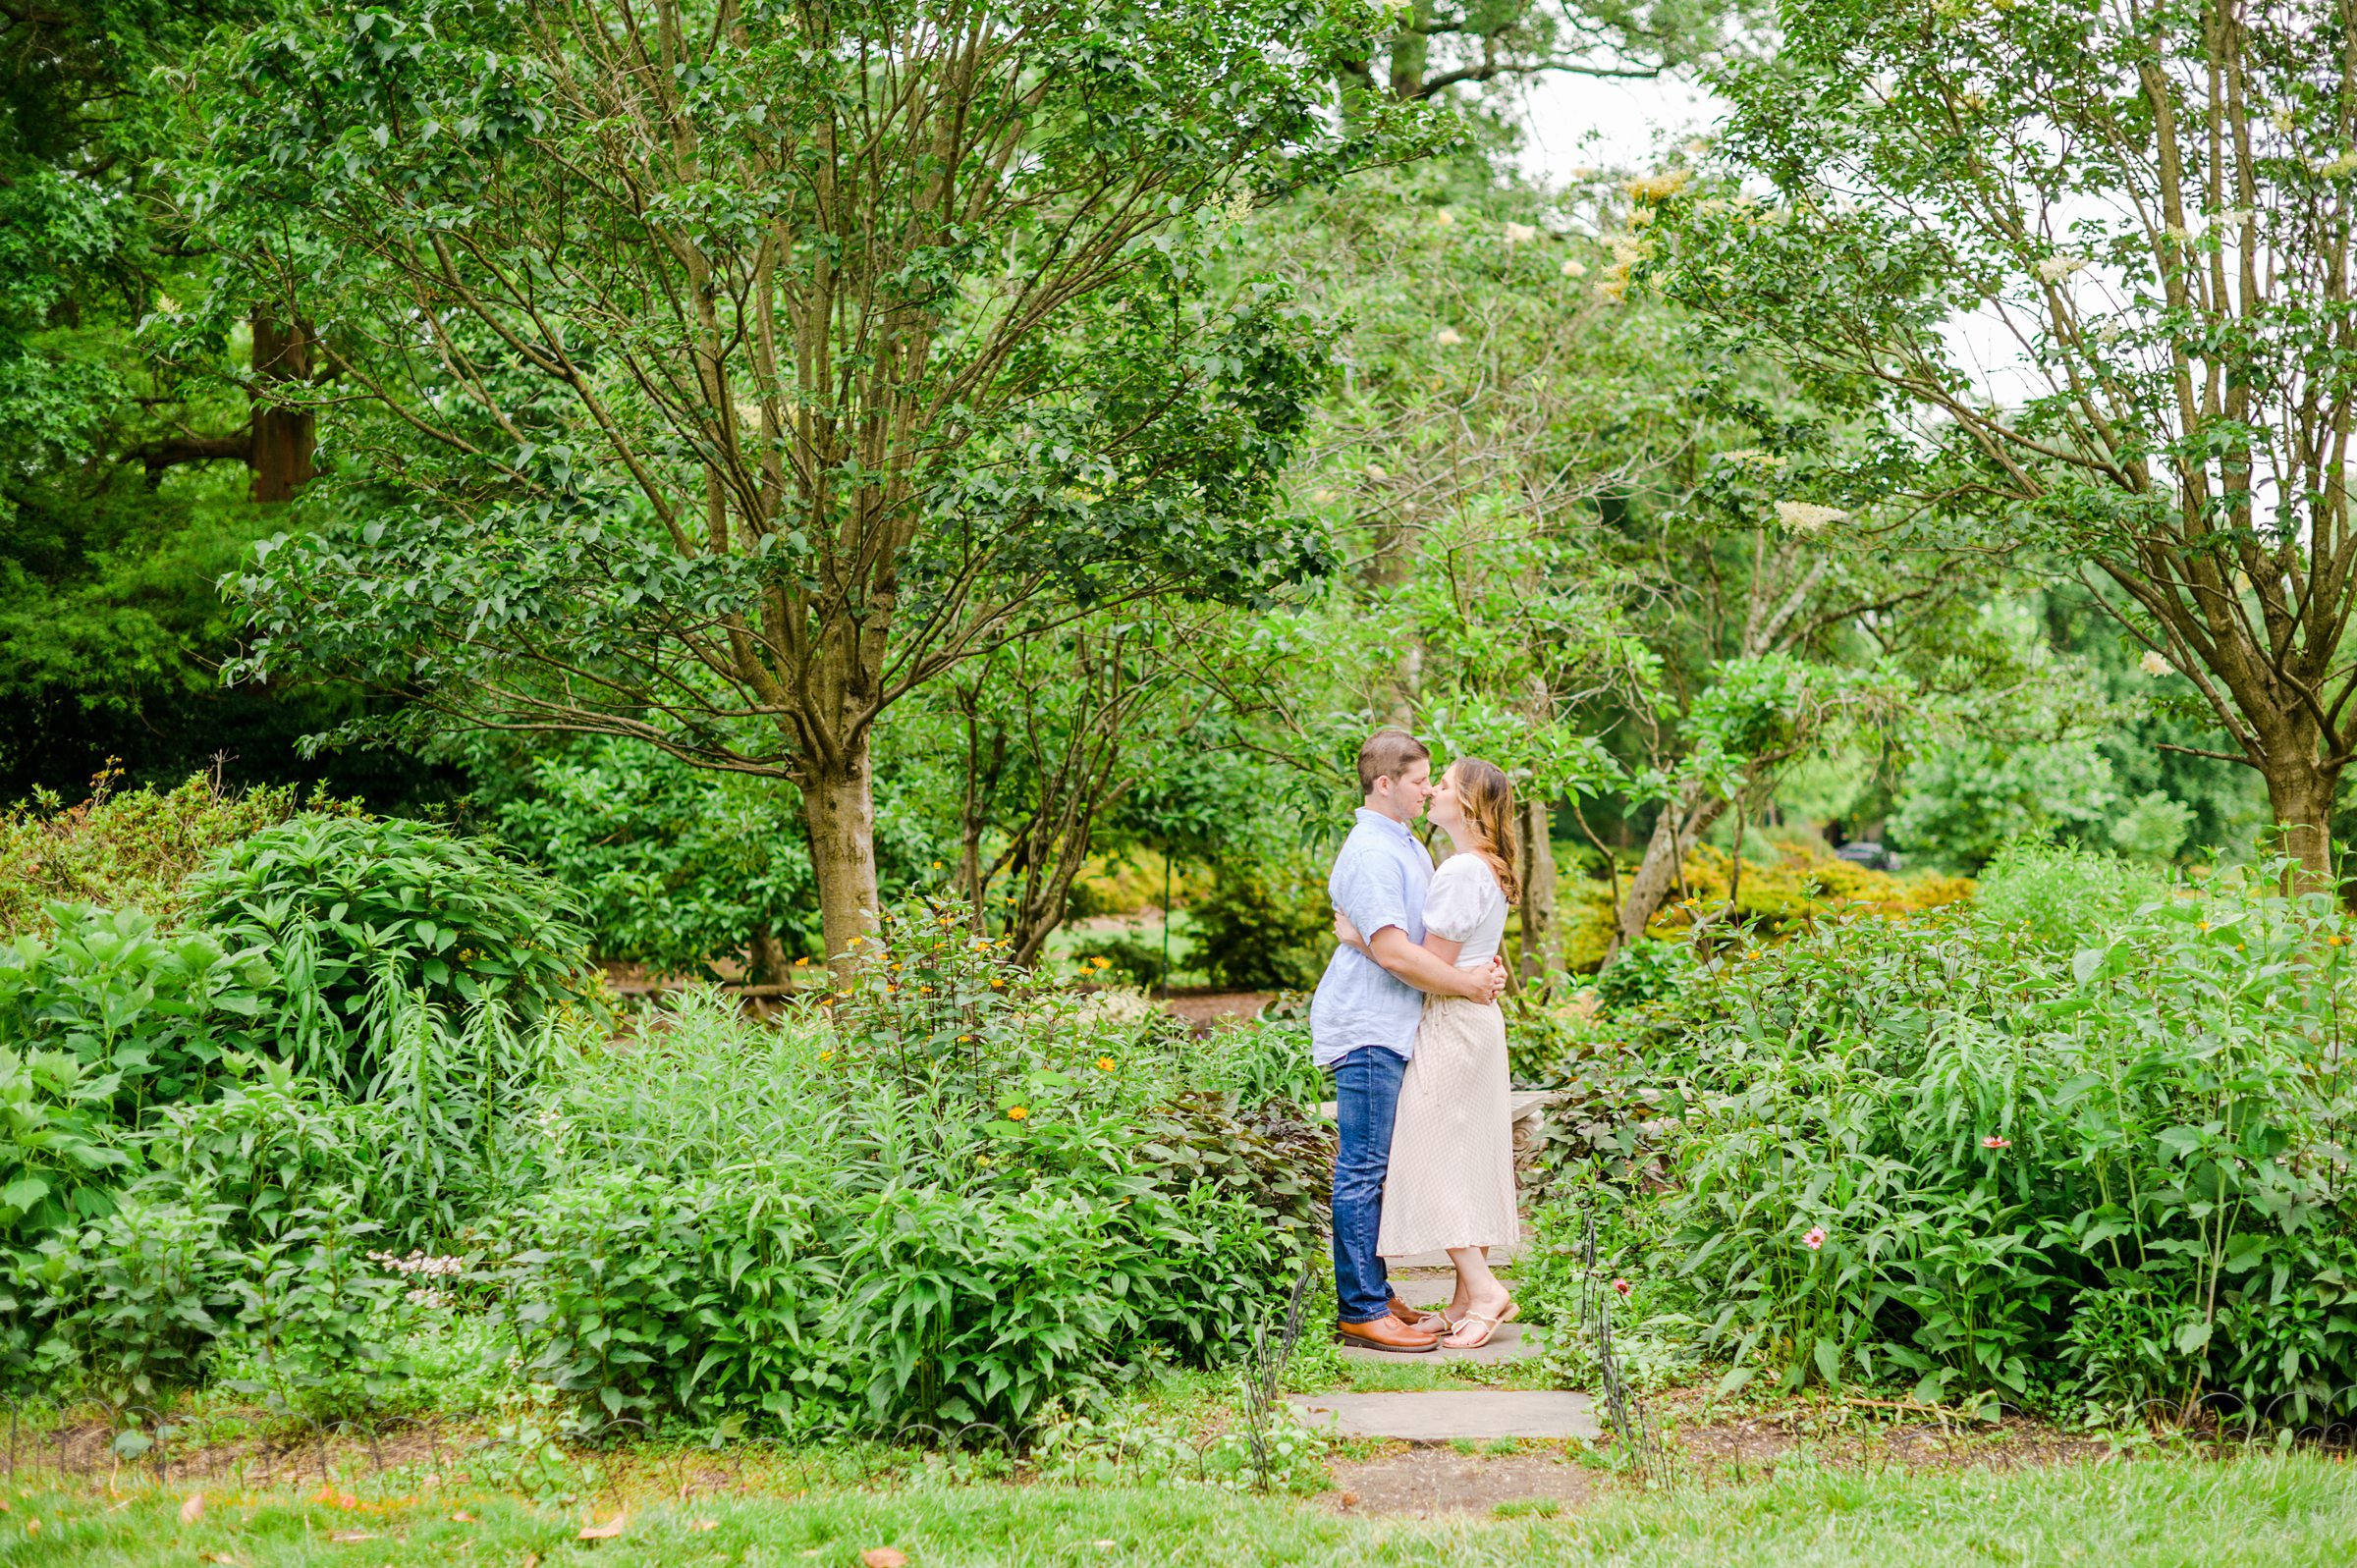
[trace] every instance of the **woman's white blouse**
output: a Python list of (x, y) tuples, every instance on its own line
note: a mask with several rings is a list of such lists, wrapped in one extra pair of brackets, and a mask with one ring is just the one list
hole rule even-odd
[(1424, 918), (1427, 932), (1463, 943), (1456, 963), (1461, 967), (1486, 962), (1500, 951), (1507, 910), (1507, 900), (1487, 862), (1477, 854), (1457, 853), (1446, 860), (1435, 874), (1426, 895)]

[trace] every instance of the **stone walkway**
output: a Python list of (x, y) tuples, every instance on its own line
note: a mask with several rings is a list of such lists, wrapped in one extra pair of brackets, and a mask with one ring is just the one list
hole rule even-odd
[(1443, 1443), (1459, 1440), (1598, 1438), (1601, 1434), (1592, 1398), (1577, 1392), (1454, 1389), (1408, 1392), (1343, 1393), (1289, 1395), (1288, 1400), (1309, 1427), (1346, 1437), (1385, 1437), (1418, 1443)]

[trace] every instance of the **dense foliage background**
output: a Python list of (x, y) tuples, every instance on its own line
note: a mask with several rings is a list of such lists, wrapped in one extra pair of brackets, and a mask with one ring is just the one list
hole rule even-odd
[[(1297, 1003), (1330, 952), (1321, 868), (1352, 806), (1349, 758), (1370, 727), (1398, 723), (1515, 780), (1524, 899), (1509, 932), (1513, 1071), (1562, 1098), (1533, 1222), (1556, 1239), (1600, 1215), (1652, 1370), (2028, 1405), (2095, 1420), (2214, 1399), (2303, 1421), (2350, 1404), (2339, 787), (2347, 696), (2346, 283), (2298, 271), (2343, 246), (2357, 88), (2318, 64), (2339, 14), (2174, 12), (2157, 34), (2105, 7), (1699, 6), (694, 4), (658, 0), (643, 30), (612, 9), (119, 2), (0, 23), (0, 1377), (129, 1401), (204, 1383), (317, 1412), (493, 1387), (591, 1417), (818, 1430), (1029, 1423), (1236, 1346), (1235, 1312), (1314, 1267), (1326, 1144)], [(1633, 168), (1528, 174), (1512, 86), (1538, 73), (1706, 72), (1727, 122)], [(2243, 29), (2270, 102), (2233, 100), (2244, 141), (2187, 150), (2222, 27)], [(1932, 347), (1971, 306), (2019, 328), (2027, 394)], [(1156, 1004), (1182, 990), (1241, 993), (1252, 1022), (1202, 1038)], [(1533, 1313), (1574, 1317), (1597, 1280), (1542, 1248)], [(2036, 153), (2063, 133), (2105, 155), (2065, 179)]]

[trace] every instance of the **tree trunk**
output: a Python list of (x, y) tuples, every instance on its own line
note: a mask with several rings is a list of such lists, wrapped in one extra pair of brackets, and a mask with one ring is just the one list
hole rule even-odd
[[(288, 501), (314, 475), (314, 417), (309, 411), (276, 407), (264, 395), (252, 407), (250, 446), (247, 458), (251, 479), (250, 498), (259, 503)], [(284, 328), (258, 313), (251, 320), (253, 373), (261, 385), (308, 381), (310, 371), (309, 337), (301, 324)]]
[(844, 748), (835, 767), (815, 766), (802, 784), (806, 825), (819, 898), (824, 943), (832, 965), (841, 973), (857, 962), (854, 945), (875, 935), (878, 898), (873, 831), (872, 755), (865, 735)]
[(747, 979), (755, 985), (775, 985), (784, 983), (788, 978), (786, 961), (782, 945), (774, 931), (760, 928), (751, 934), (747, 946)]
[(1711, 827), (1728, 804), (1723, 798), (1707, 794), (1698, 799), (1682, 797), (1664, 802), (1644, 857), (1630, 881), (1621, 905), (1620, 920), (1605, 963), (1608, 967), (1631, 945), (1642, 939), (1649, 923), (1679, 883), (1683, 851)]
[(2335, 886), (2331, 858), (2330, 823), (2337, 783), (2337, 770), (2326, 770), (2305, 756), (2265, 770), (2272, 814), (2280, 834), (2282, 851), (2297, 861), (2300, 886), (2307, 891), (2330, 890)]
[(1523, 803), (1520, 923), (1522, 938), (1518, 968), (1524, 982), (1538, 982), (1562, 967), (1560, 932), (1556, 916), (1557, 871), (1552, 849), (1550, 802), (1532, 797)]

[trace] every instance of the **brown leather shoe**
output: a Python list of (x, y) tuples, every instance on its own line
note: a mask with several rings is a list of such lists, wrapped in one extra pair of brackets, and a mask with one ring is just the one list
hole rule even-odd
[(1345, 1341), (1368, 1349), (1400, 1353), (1421, 1353), (1435, 1350), (1439, 1342), (1438, 1336), (1407, 1325), (1388, 1315), (1370, 1322), (1338, 1324), (1338, 1331)]
[(1430, 1315), (1412, 1306), (1401, 1296), (1394, 1293), (1389, 1303), (1389, 1312), (1398, 1322), (1413, 1326), (1419, 1325)]

